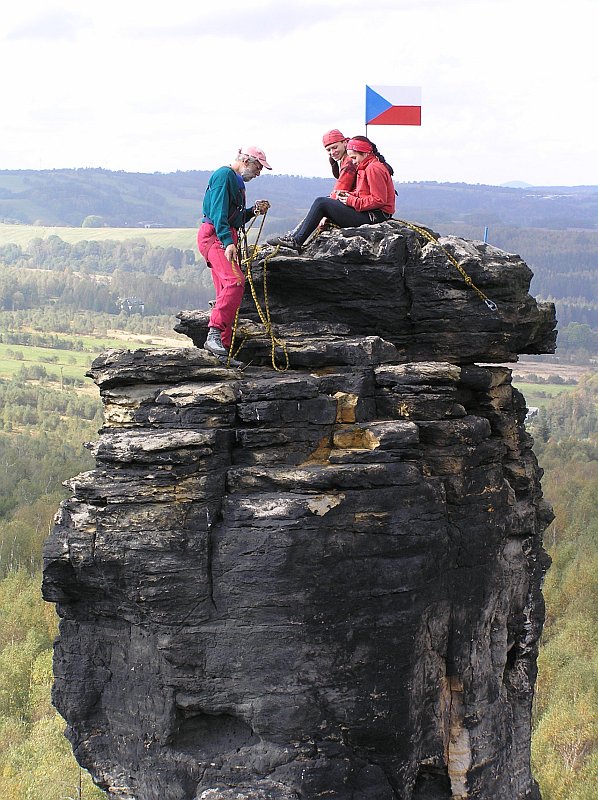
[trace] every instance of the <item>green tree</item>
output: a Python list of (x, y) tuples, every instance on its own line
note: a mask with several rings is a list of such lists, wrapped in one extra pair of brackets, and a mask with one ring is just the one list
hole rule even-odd
[(56, 633), (56, 617), (52, 606), (41, 601), (39, 590), (41, 575), (29, 576), (23, 571), (17, 571), (0, 580), (0, 691), (0, 797), (4, 800), (65, 800), (69, 798), (85, 800), (98, 800), (105, 797), (104, 793), (93, 785), (88, 774), (80, 770), (73, 757), (71, 749), (64, 735), (64, 723), (50, 703), (50, 691), (52, 680), (52, 643)]
[[(598, 776), (598, 622), (596, 615), (598, 604), (598, 444), (594, 432), (583, 438), (568, 436), (561, 438), (562, 432), (571, 430), (579, 421), (581, 404), (574, 402), (556, 409), (553, 416), (555, 427), (548, 442), (542, 443), (540, 460), (545, 472), (543, 483), (544, 493), (553, 505), (555, 520), (545, 536), (553, 562), (545, 581), (546, 622), (539, 651), (532, 746), (533, 767), (542, 791), (543, 800), (595, 800)], [(582, 381), (581, 393), (585, 416), (597, 400), (597, 376), (589, 376)], [(562, 404), (560, 397), (553, 405)]]
[(104, 227), (106, 224), (104, 217), (97, 215), (92, 214), (85, 217), (82, 222), (81, 227), (86, 228), (95, 228)]

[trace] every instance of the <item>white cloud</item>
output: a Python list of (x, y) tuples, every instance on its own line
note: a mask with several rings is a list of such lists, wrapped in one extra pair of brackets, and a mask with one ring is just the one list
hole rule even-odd
[(565, 9), (539, 0), (373, 0), (364, 6), (361, 0), (227, 2), (209, 10), (187, 0), (90, 3), (60, 0), (52, 8), (40, 0), (9, 1), (0, 21), (0, 66), (3, 76), (3, 116), (0, 124), (1, 168), (81, 167), (92, 166), (147, 172), (214, 168), (230, 159), (242, 142), (262, 145), (277, 173), (327, 176), (328, 164), (321, 146), (321, 133), (335, 126), (350, 134), (364, 133), (365, 85), (420, 85), (423, 91), (422, 128), (370, 126), (368, 133), (395, 168), (397, 179), (501, 183), (515, 178), (538, 184), (598, 183), (598, 165), (595, 152), (598, 118), (592, 99), (598, 77), (593, 42), (597, 13), (595, 0), (570, 0)]
[(8, 32), (7, 40), (50, 40), (58, 42), (64, 40), (73, 40), (77, 38), (78, 34), (91, 26), (91, 20), (87, 17), (75, 13), (49, 10), (43, 12), (36, 16), (24, 21)]

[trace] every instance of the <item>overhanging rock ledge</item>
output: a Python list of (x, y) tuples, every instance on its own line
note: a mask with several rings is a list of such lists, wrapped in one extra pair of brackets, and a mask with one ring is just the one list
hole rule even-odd
[[(100, 388), (106, 420), (94, 449), (96, 469), (73, 478), (44, 551), (44, 595), (61, 613), (53, 696), (78, 759), (113, 799), (130, 800), (419, 800), (540, 798), (529, 767), (530, 716), (543, 611), (541, 581), (548, 564), (541, 536), (552, 515), (542, 496), (538, 466), (524, 428), (525, 400), (511, 385), (511, 371), (500, 364), (522, 353), (554, 350), (554, 308), (529, 297), (530, 271), (520, 258), (482, 244), (447, 237), (442, 241), (480, 290), (499, 305), (494, 314), (451, 265), (443, 251), (398, 222), (322, 234), (302, 255), (265, 250), (251, 270), (256, 287), (267, 285), (269, 314), (288, 349), (290, 370), (273, 371), (268, 338), (249, 338), (242, 354), (252, 364), (245, 370), (226, 369), (201, 348), (207, 329), (207, 312), (180, 312), (177, 329), (188, 333), (196, 348), (109, 351), (95, 360), (90, 373)], [(238, 333), (256, 332), (258, 315), (247, 290)]]

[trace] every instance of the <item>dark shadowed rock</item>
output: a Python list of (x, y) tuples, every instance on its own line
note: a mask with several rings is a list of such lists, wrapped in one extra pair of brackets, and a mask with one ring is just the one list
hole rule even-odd
[[(57, 604), (62, 620), (55, 650), (54, 702), (65, 719), (76, 756), (113, 798), (124, 800), (359, 800), (540, 799), (529, 768), (530, 718), (543, 607), (540, 585), (548, 562), (541, 536), (552, 515), (542, 498), (537, 464), (523, 425), (526, 408), (505, 367), (474, 364), (553, 344), (553, 315), (527, 295), (530, 272), (517, 257), (461, 240), (445, 241), (500, 310), (493, 315), (433, 249), (397, 223), (322, 236), (302, 257), (278, 254), (266, 267), (272, 316), (284, 329), (292, 368), (280, 373), (269, 368), (269, 344), (253, 339), (247, 346), (253, 364), (244, 371), (226, 369), (201, 349), (108, 351), (90, 369), (102, 395), (106, 423), (93, 447), (97, 467), (70, 480), (71, 497), (63, 503), (45, 547), (44, 597)], [(204, 312), (181, 313), (180, 327), (201, 345), (208, 318)], [(243, 328), (257, 329), (246, 301)]]

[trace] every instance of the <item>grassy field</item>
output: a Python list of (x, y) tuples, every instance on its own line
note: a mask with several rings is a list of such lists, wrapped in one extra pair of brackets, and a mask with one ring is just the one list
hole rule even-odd
[(113, 240), (120, 241), (133, 238), (143, 238), (153, 247), (175, 247), (181, 249), (196, 250), (196, 228), (179, 228), (175, 229), (159, 228), (93, 228), (53, 227), (26, 225), (0, 224), (0, 245), (12, 243), (25, 247), (33, 238), (40, 238), (45, 239), (51, 236), (57, 236), (61, 239), (72, 244), (81, 241), (98, 241)]
[(528, 407), (540, 407), (548, 405), (553, 399), (560, 395), (571, 391), (575, 389), (576, 385), (526, 383), (514, 381), (514, 384), (518, 390), (522, 392), (526, 400)]
[(43, 366), (50, 381), (60, 382), (61, 376), (85, 381), (85, 374), (96, 354), (44, 348), (0, 344), (0, 378), (10, 378), (17, 376), (23, 367)]
[(84, 377), (94, 359), (100, 353), (109, 349), (129, 349), (134, 350), (146, 347), (179, 346), (189, 346), (189, 340), (184, 336), (179, 340), (160, 337), (144, 336), (115, 331), (112, 337), (100, 337), (86, 336), (70, 337), (59, 334), (60, 338), (76, 341), (84, 347), (84, 351), (0, 343), (0, 378), (8, 379), (18, 376), (22, 368), (43, 367), (48, 375), (47, 381), (60, 383), (62, 378), (72, 378), (92, 386), (92, 379)]

